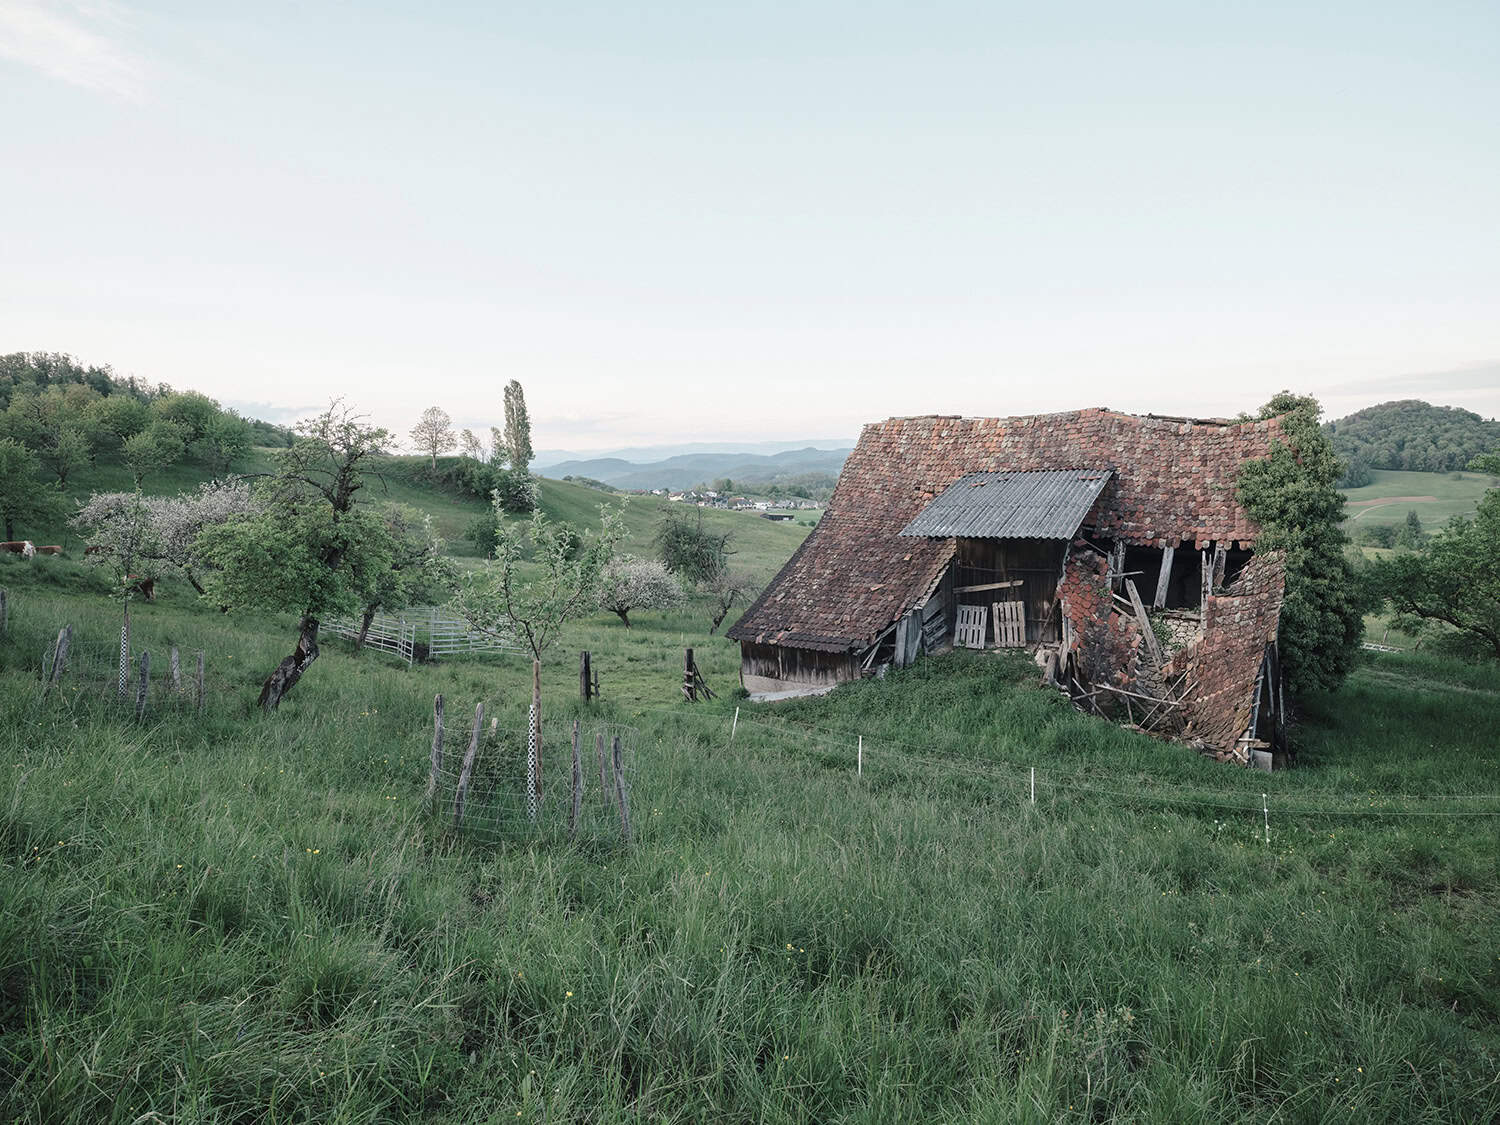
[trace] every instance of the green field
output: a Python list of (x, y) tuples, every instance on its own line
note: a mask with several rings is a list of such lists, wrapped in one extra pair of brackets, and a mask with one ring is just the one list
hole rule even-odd
[[(1494, 479), (1484, 474), (1464, 472), (1453, 479), (1454, 474), (1373, 470), (1374, 483), (1360, 488), (1346, 490), (1346, 528), (1352, 531), (1362, 525), (1373, 524), (1397, 525), (1404, 522), (1409, 511), (1416, 510), (1425, 530), (1432, 531), (1442, 528), (1453, 515), (1472, 515), (1486, 489), (1495, 487)], [(1399, 497), (1430, 498), (1426, 499), (1395, 499)]]
[[(1414, 654), (1371, 660), (1338, 694), (1309, 701), (1295, 770), (1253, 775), (1080, 715), (1037, 684), (1030, 664), (959, 653), (816, 699), (765, 709), (734, 699), (736, 646), (704, 637), (704, 608), (579, 622), (546, 663), (543, 822), (558, 823), (578, 648), (594, 651), (605, 695), (589, 712), (631, 727), (633, 844), (526, 835), (481, 842), (422, 804), (433, 692), (460, 718), (482, 697), (507, 729), (524, 723), (529, 668), (514, 658), (407, 667), (332, 643), (276, 715), (254, 711), (257, 682), (293, 639), (290, 620), (224, 618), (170, 585), (158, 604), (136, 606), (138, 632), (208, 649), (216, 690), (202, 720), (161, 713), (140, 724), (66, 690), (39, 700), (39, 655), (62, 621), (77, 626), (80, 648), (108, 651), (118, 619), (97, 575), (67, 561), (0, 559), (12, 620), (0, 650), (0, 1113), (17, 1121), (469, 1122), (750, 1121), (1490, 1121), (1500, 1112), (1500, 766), (1500, 670)], [(682, 645), (691, 643), (719, 701), (687, 706), (679, 694)]]

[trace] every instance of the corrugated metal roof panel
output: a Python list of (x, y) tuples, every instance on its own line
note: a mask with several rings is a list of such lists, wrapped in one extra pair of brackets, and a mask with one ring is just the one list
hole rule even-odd
[(965, 475), (933, 499), (899, 534), (924, 537), (1069, 539), (1074, 535), (1113, 474), (1109, 469), (1081, 469), (1058, 471), (1014, 472), (981, 472)]

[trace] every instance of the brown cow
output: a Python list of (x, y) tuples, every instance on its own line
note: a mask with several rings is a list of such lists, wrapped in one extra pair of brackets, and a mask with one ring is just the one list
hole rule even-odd
[(3, 551), (20, 554), (27, 554), (26, 548), (30, 545), (29, 541), (0, 542), (0, 551)]
[(153, 578), (130, 575), (126, 577), (126, 591), (139, 592), (148, 601), (155, 602), (154, 582)]
[(35, 548), (36, 553), (40, 554), (55, 555), (61, 555), (64, 549), (59, 545), (49, 545), (47, 546), (39, 546)]

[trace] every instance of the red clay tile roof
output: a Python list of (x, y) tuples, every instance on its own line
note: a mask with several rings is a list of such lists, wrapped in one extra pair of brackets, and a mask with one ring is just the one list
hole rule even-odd
[(895, 418), (865, 427), (842, 472), (822, 521), (728, 635), (733, 639), (834, 651), (863, 648), (925, 591), (952, 553), (953, 541), (899, 538), (900, 530), (937, 495), (970, 472), (1110, 468), (1117, 476), (1091, 513), (1100, 534), (1143, 546), (1187, 541), (1252, 544), (1258, 530), (1235, 499), (1236, 475), (1244, 461), (1265, 457), (1281, 426), (1278, 419), (1237, 424), (1133, 416), (1099, 408), (1072, 412), (1011, 418), (964, 418), (953, 416)]

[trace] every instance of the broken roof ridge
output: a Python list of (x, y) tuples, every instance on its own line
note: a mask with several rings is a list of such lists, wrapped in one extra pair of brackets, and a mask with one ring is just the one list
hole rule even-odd
[(1203, 425), (1227, 428), (1263, 424), (1274, 419), (1243, 418), (1239, 419), (1193, 417), (1151, 413), (1135, 413), (1113, 409), (1106, 406), (1096, 406), (1018, 415), (975, 415), (941, 414), (893, 415), (879, 422), (866, 423), (863, 428), (880, 427), (896, 422), (966, 422), (989, 421), (998, 422), (1027, 421), (1052, 418), (1074, 418), (1086, 415), (1097, 415), (1141, 421), (1146, 420), (1175, 424)]

